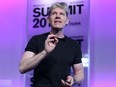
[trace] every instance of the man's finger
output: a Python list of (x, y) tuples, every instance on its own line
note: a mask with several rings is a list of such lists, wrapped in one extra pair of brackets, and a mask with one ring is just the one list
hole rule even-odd
[(63, 86), (66, 86), (66, 83), (62, 78), (61, 83)]
[(73, 78), (71, 77), (73, 76), (68, 76), (66, 82), (70, 84)]

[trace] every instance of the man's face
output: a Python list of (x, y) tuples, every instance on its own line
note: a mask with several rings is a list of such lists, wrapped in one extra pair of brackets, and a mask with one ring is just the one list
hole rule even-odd
[(67, 17), (66, 13), (63, 9), (59, 8), (56, 8), (52, 10), (48, 19), (50, 24), (52, 27), (53, 28), (62, 28), (68, 23), (69, 19)]

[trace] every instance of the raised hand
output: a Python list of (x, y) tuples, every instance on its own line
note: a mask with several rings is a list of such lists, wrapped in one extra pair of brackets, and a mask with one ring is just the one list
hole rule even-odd
[(45, 42), (45, 49), (47, 53), (49, 53), (54, 50), (54, 49), (56, 46), (58, 42), (58, 40), (56, 36), (57, 35), (51, 34), (49, 35), (48, 36)]

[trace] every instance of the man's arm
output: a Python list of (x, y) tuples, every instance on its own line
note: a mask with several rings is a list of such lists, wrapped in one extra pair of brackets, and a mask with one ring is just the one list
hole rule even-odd
[(80, 64), (75, 64), (73, 65), (74, 73), (74, 79), (77, 84), (80, 85), (84, 78), (84, 69), (82, 63), (78, 63)]
[(40, 62), (47, 54), (47, 53), (44, 49), (43, 51), (36, 55), (34, 55), (36, 54), (30, 51), (27, 51), (24, 53), (19, 66), (19, 70), (22, 74), (26, 72), (31, 70), (37, 66)]
[(75, 64), (73, 65), (74, 73), (74, 77), (69, 75), (69, 77), (68, 75), (66, 80), (65, 82), (62, 78), (61, 82), (64, 87), (72, 87), (73, 84), (76, 83), (80, 86), (82, 81), (83, 81), (84, 77), (84, 69), (82, 63), (78, 63), (80, 64)]
[(48, 35), (48, 36), (45, 42), (45, 49), (36, 55), (35, 54), (34, 52), (28, 51), (25, 52), (21, 60), (19, 67), (19, 71), (22, 73), (24, 73), (35, 68), (41, 61), (42, 60), (44, 59), (46, 55), (48, 55), (52, 50), (53, 52), (53, 50), (56, 46), (58, 42), (58, 40), (55, 35), (51, 34), (53, 35)]

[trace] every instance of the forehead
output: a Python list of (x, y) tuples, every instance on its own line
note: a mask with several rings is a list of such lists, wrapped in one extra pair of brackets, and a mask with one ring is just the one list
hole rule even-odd
[(58, 7), (54, 8), (51, 12), (61, 12), (65, 13), (65, 10), (63, 8)]

